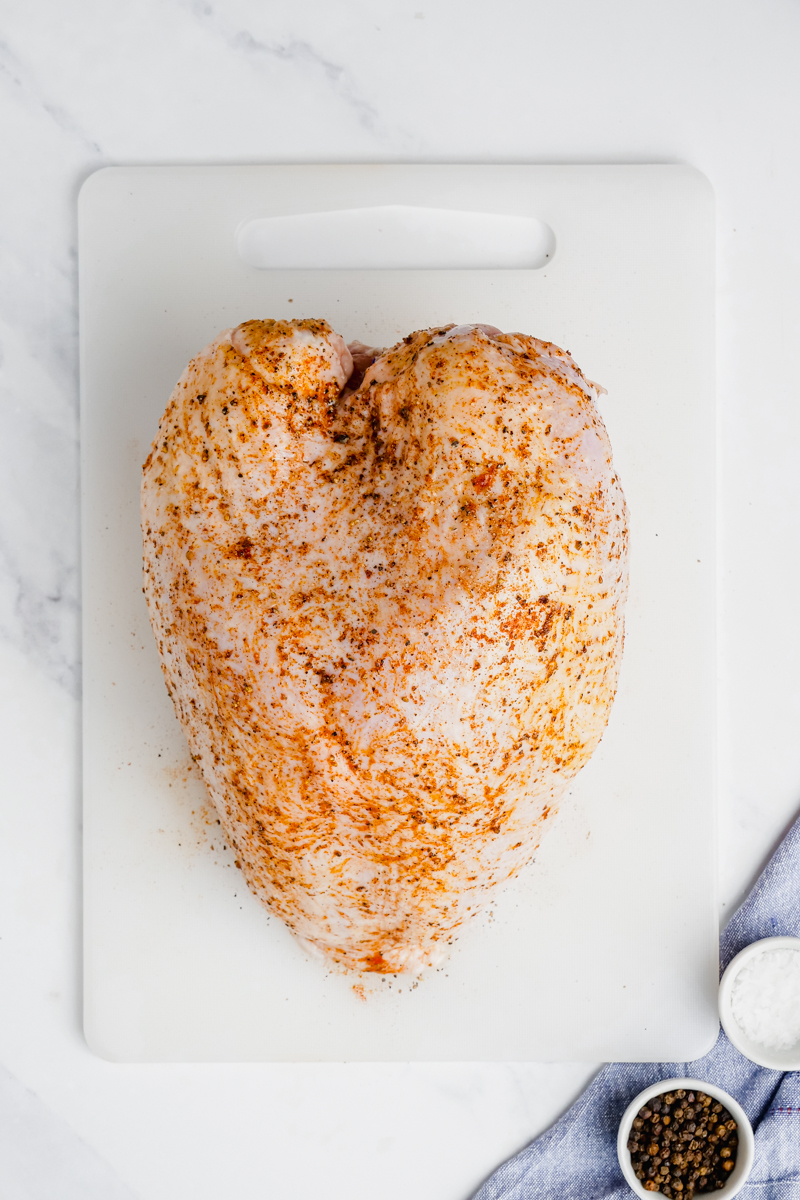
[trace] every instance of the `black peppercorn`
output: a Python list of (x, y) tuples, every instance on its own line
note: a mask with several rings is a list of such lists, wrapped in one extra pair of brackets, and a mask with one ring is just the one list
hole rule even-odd
[(646, 1191), (660, 1192), (668, 1199), (692, 1200), (693, 1196), (721, 1189), (735, 1165), (738, 1142), (738, 1125), (723, 1105), (703, 1093), (680, 1089), (654, 1098), (637, 1113), (627, 1145), (636, 1177), (643, 1181)]

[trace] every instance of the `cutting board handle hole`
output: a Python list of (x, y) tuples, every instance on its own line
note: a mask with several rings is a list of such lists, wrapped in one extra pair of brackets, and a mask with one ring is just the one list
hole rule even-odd
[(248, 266), (259, 269), (435, 269), (444, 270), (475, 269), (539, 269), (552, 262), (556, 245), (553, 229), (535, 217), (398, 205), (251, 218), (241, 223), (236, 233), (236, 251)]

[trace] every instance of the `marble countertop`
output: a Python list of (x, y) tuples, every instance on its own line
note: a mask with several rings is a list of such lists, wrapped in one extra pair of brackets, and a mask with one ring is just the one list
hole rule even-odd
[(739, 900), (800, 805), (800, 626), (794, 614), (800, 585), (800, 506), (796, 461), (800, 444), (800, 225), (797, 220), (800, 9), (793, 0), (679, 0), (653, 6), (630, 0), (477, 4), (476, 0), (346, 0), (289, 2), (174, 0), (9, 2), (0, 34), (1, 184), (0, 377), (5, 448), (0, 476), (0, 637), (4, 787), (0, 921), (0, 1191), (4, 1196), (215, 1200), (232, 1195), (302, 1198), (464, 1200), (500, 1161), (548, 1125), (577, 1095), (598, 1064), (124, 1066), (93, 1058), (82, 1039), (80, 980), (80, 644), (76, 194), (86, 176), (101, 165), (120, 163), (364, 161), (687, 162), (706, 173), (717, 195), (720, 560), (720, 901), (723, 918)]

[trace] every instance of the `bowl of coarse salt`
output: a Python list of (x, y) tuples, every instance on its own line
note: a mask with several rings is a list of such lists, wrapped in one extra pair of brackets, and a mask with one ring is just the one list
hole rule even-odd
[(751, 944), (734, 957), (722, 975), (719, 992), (719, 1012), (722, 1025), (729, 1040), (742, 1054), (759, 1065), (781, 1071), (800, 1071), (800, 938), (782, 936), (763, 939)]

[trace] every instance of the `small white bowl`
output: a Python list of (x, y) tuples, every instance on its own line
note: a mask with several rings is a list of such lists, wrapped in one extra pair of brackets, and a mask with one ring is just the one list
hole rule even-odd
[(645, 1089), (634, 1098), (625, 1111), (619, 1127), (617, 1146), (618, 1159), (626, 1181), (635, 1194), (645, 1200), (659, 1197), (661, 1193), (646, 1190), (634, 1172), (627, 1144), (635, 1117), (640, 1109), (651, 1099), (664, 1093), (680, 1089), (703, 1092), (725, 1106), (737, 1123), (739, 1141), (735, 1166), (723, 1188), (709, 1193), (696, 1194), (718, 1197), (722, 1200), (728, 1200), (742, 1189), (752, 1168), (755, 1149), (754, 1137), (752, 1127), (744, 1111), (735, 1099), (723, 1090), (710, 1083), (695, 1079), (666, 1079), (658, 1082)]
[(729, 964), (722, 977), (719, 990), (719, 1012), (721, 1023), (730, 1042), (747, 1058), (761, 1066), (785, 1072), (800, 1070), (800, 1039), (794, 1046), (782, 1050), (770, 1048), (750, 1040), (745, 1034), (736, 1020), (732, 1010), (732, 993), (735, 979), (741, 969), (760, 954), (768, 950), (789, 949), (800, 951), (800, 937), (778, 936), (759, 940), (751, 944), (737, 954)]

